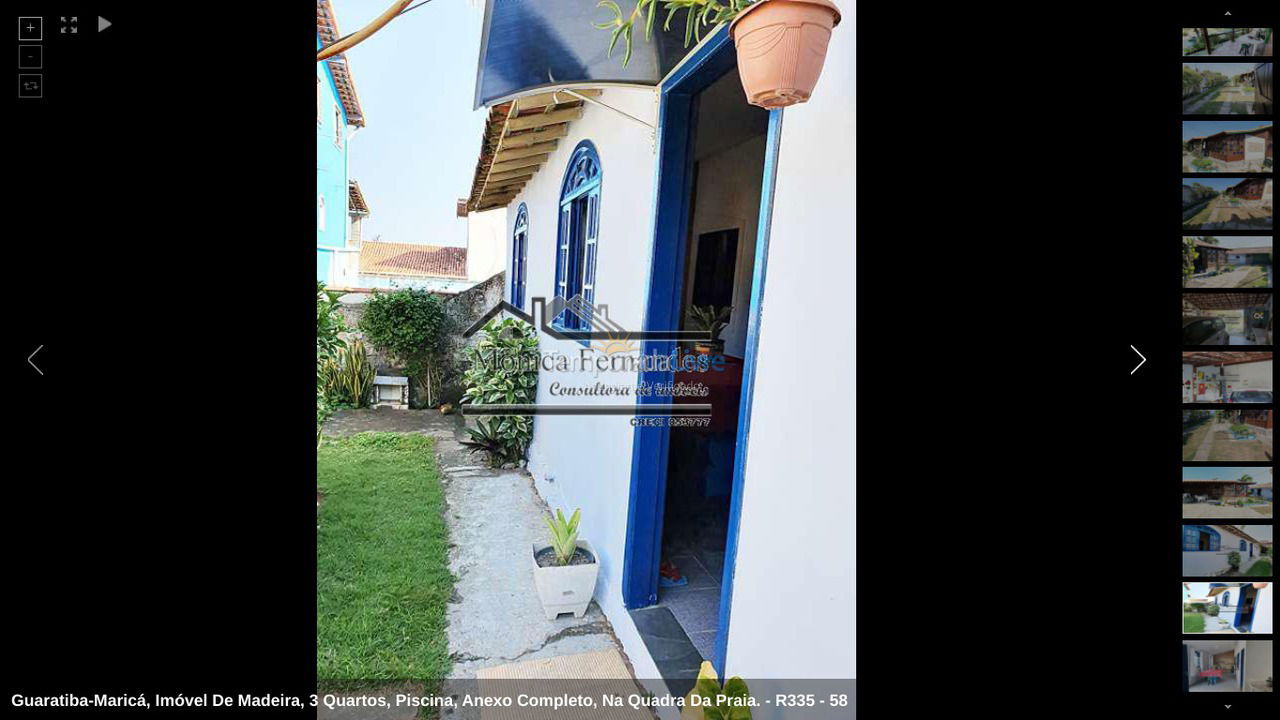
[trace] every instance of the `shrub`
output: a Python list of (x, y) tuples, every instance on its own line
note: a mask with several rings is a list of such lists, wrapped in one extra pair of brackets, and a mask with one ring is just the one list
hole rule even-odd
[(439, 380), (435, 366), (446, 348), (450, 326), (441, 298), (424, 290), (408, 288), (385, 292), (375, 292), (366, 305), (359, 325), (369, 341), (404, 365), (406, 373), (418, 383), (425, 395), (423, 405), (431, 406), (435, 404), (437, 387)]
[(1228, 562), (1233, 570), (1239, 568), (1241, 561), (1241, 554), (1237, 551), (1231, 551), (1228, 555)]
[(317, 440), (318, 444), (322, 424), (334, 412), (326, 390), (324, 366), (330, 361), (342, 343), (338, 336), (345, 328), (345, 324), (339, 312), (339, 306), (335, 299), (326, 291), (324, 283), (317, 282), (316, 298), (317, 304), (317, 341), (316, 349), (317, 371), (317, 393), (316, 408)]
[[(462, 377), (466, 390), (462, 402), (480, 405), (499, 404), (530, 404), (536, 401), (539, 356), (536, 330), (529, 324), (514, 318), (494, 319), (484, 326), (480, 340), (462, 352), (466, 368)], [(476, 429), (467, 429), (472, 439), (464, 443), (474, 451), (486, 452), (490, 464), (495, 466), (522, 461), (532, 437), (532, 418), (528, 416), (494, 416), (478, 420)]]
[(325, 396), (329, 402), (345, 404), (355, 407), (365, 407), (368, 403), (374, 379), (374, 371), (368, 360), (367, 354), (363, 341), (353, 340), (339, 348), (331, 358), (326, 359), (322, 367), (322, 373)]
[(1209, 616), (1215, 617), (1219, 615), (1220, 609), (1218, 605), (1214, 604), (1212, 605), (1208, 605), (1206, 611)]

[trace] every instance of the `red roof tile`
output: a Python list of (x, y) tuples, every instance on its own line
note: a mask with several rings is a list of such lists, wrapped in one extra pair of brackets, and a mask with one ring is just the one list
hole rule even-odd
[[(363, 127), (365, 122), (348, 65), (344, 54), (338, 54), (327, 60), (331, 72), (348, 121), (352, 125)], [(317, 31), (324, 46), (330, 45), (341, 37), (338, 27), (335, 13), (329, 0), (317, 0)]]
[(349, 213), (360, 213), (366, 215), (370, 213), (369, 209), (357, 181), (351, 180), (349, 183)]
[(420, 244), (365, 241), (362, 245), (360, 253), (360, 273), (372, 274), (465, 278), (467, 249), (463, 247), (449, 247)]

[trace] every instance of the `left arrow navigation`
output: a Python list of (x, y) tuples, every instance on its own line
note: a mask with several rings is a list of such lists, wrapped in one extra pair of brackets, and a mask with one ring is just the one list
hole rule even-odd
[(35, 356), (43, 349), (43, 345), (41, 345), (35, 349), (28, 358), (28, 363), (42, 376), (44, 375), (43, 371), (38, 367), (34, 361)]

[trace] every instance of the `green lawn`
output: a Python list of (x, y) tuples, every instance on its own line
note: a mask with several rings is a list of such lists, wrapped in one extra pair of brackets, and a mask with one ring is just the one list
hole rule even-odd
[(1205, 618), (1203, 614), (1199, 613), (1184, 613), (1183, 624), (1183, 633), (1203, 633), (1205, 628)]
[(1272, 575), (1272, 565), (1270, 559), (1264, 558), (1256, 561), (1245, 573), (1246, 576), (1257, 577), (1268, 577)]
[(444, 515), (444, 498), (431, 438), (390, 433), (364, 433), (347, 438), (327, 438), (318, 452), (318, 488), (325, 494), (318, 516), (317, 589), (317, 676), (321, 688), (334, 689), (398, 680), (436, 681), (450, 670), (445, 611), (454, 584), (447, 561), (448, 536)]

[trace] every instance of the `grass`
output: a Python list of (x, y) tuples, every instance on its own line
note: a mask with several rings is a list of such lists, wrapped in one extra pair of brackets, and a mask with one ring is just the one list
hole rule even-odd
[(1272, 568), (1271, 559), (1263, 558), (1256, 561), (1245, 573), (1246, 576), (1257, 577), (1270, 577), (1272, 574)]
[(1186, 437), (1183, 442), (1183, 460), (1194, 460), (1195, 455), (1205, 437), (1209, 431), (1213, 421), (1208, 421), (1196, 427)]
[(1205, 628), (1205, 618), (1203, 614), (1199, 613), (1184, 613), (1183, 622), (1183, 633), (1203, 633)]
[(446, 605), (452, 593), (453, 578), (448, 568), (444, 496), (431, 438), (418, 435), (387, 433), (363, 433), (346, 438), (327, 438), (318, 452), (318, 487), (325, 494), (318, 516), (317, 547), (317, 680), (324, 690), (374, 686), (397, 680), (425, 680), (431, 688), (451, 668), (446, 632)]

